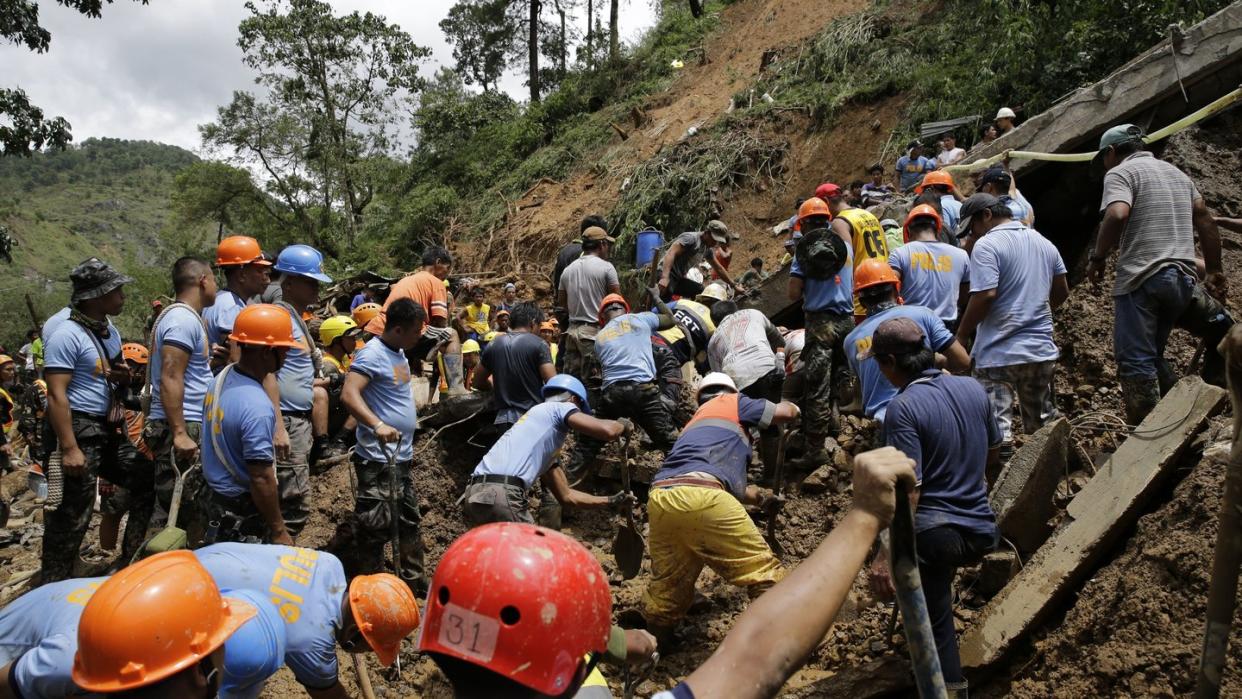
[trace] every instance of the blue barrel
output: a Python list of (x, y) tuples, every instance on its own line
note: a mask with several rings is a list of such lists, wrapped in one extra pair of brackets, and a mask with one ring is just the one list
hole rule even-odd
[(663, 232), (652, 229), (647, 229), (637, 233), (636, 238), (636, 267), (640, 268), (649, 265), (653, 259), (655, 253), (664, 243)]

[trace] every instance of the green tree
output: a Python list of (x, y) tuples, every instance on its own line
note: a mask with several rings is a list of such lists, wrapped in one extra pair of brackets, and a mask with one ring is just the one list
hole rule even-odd
[[(63, 117), (46, 118), (40, 108), (30, 103), (26, 94), (22, 89), (0, 88), (0, 156), (27, 156), (46, 147), (63, 150), (72, 139), (71, 126)], [(50, 46), (51, 35), (39, 22), (39, 5), (31, 0), (0, 0), (0, 38), (12, 43), (22, 45), (38, 53), (45, 53)], [(61, 4), (94, 19), (100, 17), (104, 1), (110, 4), (113, 0), (57, 0)], [(148, 0), (138, 0), (145, 5)]]
[(343, 232), (347, 243), (352, 243), (364, 222), (364, 214), (374, 197), (377, 170), (374, 160), (395, 149), (396, 122), (409, 113), (411, 97), (423, 86), (417, 65), (430, 54), (399, 27), (372, 13), (333, 14), (330, 4), (321, 0), (267, 0), (261, 7), (255, 2), (245, 3), (250, 15), (239, 24), (239, 44), (244, 54), (243, 62), (258, 73), (258, 82), (268, 90), (261, 98), (247, 92), (235, 92), (231, 103), (219, 109), (217, 122), (199, 127), (205, 145), (212, 150), (231, 151), (236, 162), (257, 164), (266, 175), (268, 191), (284, 205), (276, 213), (331, 256), (339, 253), (335, 233)]
[(226, 231), (244, 230), (251, 236), (257, 215), (266, 215), (279, 224), (281, 218), (276, 209), (277, 204), (271, 201), (256, 187), (250, 174), (246, 171), (218, 161), (200, 161), (186, 168), (175, 177), (172, 198), (174, 209), (181, 222), (188, 224), (209, 221), (217, 225), (217, 242), (223, 238)]
[(454, 5), (439, 25), (452, 47), (457, 70), (466, 84), (478, 84), (486, 91), (495, 91), (498, 81), (507, 66), (506, 61), (507, 54), (511, 51), (517, 29), (510, 21), (507, 11), (508, 0), (462, 0)]

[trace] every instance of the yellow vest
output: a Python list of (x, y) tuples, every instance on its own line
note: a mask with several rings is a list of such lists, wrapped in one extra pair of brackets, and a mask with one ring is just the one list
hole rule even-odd
[[(844, 210), (837, 216), (849, 224), (852, 232), (853, 266), (856, 271), (861, 263), (868, 259), (879, 259), (887, 263), (889, 255), (886, 237), (878, 219), (868, 211), (858, 208)], [(855, 293), (854, 298), (854, 315), (866, 315)]]

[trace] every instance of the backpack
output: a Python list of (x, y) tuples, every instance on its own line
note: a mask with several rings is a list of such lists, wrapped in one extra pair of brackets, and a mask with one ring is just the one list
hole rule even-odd
[(827, 226), (804, 233), (796, 244), (795, 255), (802, 272), (808, 277), (815, 279), (830, 279), (836, 276), (848, 259), (849, 253), (846, 243)]

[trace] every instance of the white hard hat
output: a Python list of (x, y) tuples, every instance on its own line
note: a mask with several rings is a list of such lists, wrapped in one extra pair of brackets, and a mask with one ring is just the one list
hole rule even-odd
[(696, 401), (700, 400), (702, 393), (706, 390), (713, 388), (726, 387), (730, 392), (737, 393), (736, 384), (730, 376), (722, 372), (711, 372), (704, 376), (701, 380), (696, 391)]
[(703, 274), (697, 267), (688, 269), (685, 274), (685, 278), (689, 281), (702, 284), (703, 278)]
[(1015, 112), (1011, 109), (1007, 107), (1002, 107), (1004, 108), (999, 109), (995, 117), (996, 121), (1003, 118), (1011, 118), (1009, 119), (1017, 118)]
[(704, 303), (703, 299), (707, 299), (717, 301), (723, 301), (728, 299), (728, 293), (724, 284), (719, 282), (712, 282), (705, 287), (701, 293), (697, 296), (695, 300)]

